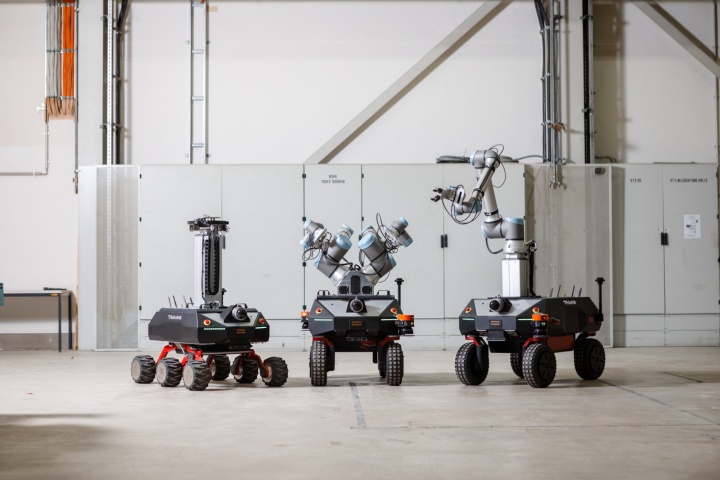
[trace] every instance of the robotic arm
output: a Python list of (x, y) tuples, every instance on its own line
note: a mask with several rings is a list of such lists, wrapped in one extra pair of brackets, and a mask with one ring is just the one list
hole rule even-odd
[[(446, 189), (438, 188), (433, 191), (438, 194), (431, 201), (448, 200), (452, 202), (448, 213), (459, 223), (469, 223), (476, 219), (482, 209), (485, 218), (482, 227), (484, 238), (505, 239), (503, 267), (503, 296), (523, 296), (533, 289), (528, 289), (528, 275), (527, 260), (528, 252), (533, 252), (536, 248), (534, 242), (524, 242), (524, 220), (520, 218), (503, 218), (499, 213), (492, 183), (492, 178), (496, 170), (500, 165), (500, 155), (495, 149), (473, 151), (468, 160), (476, 170), (477, 184), (468, 198), (463, 186), (451, 186)], [(456, 218), (464, 214), (470, 215), (469, 220), (461, 221)]]
[(371, 226), (364, 229), (360, 234), (360, 239), (358, 243), (362, 256), (370, 262), (366, 265), (355, 265), (345, 260), (344, 256), (352, 246), (351, 237), (355, 231), (345, 224), (334, 236), (321, 224), (308, 219), (303, 226), (305, 234), (300, 243), (304, 249), (304, 258), (307, 260), (315, 258), (314, 266), (329, 278), (337, 287), (351, 270), (360, 270), (373, 285), (377, 284), (379, 280), (392, 270), (396, 265), (393, 254), (401, 246), (408, 247), (413, 241), (406, 229), (408, 222), (401, 217), (389, 225), (379, 225), (377, 230)]
[(451, 200), (453, 203), (453, 212), (456, 216), (460, 214), (479, 213), (481, 203), (487, 216), (489, 210), (498, 213), (491, 181), (496, 168), (500, 165), (500, 159), (498, 153), (494, 150), (477, 150), (472, 153), (468, 160), (473, 165), (476, 170), (477, 183), (471, 194), (470, 198), (466, 200), (466, 195), (464, 187), (460, 186), (451, 186), (446, 189), (438, 188), (433, 191), (439, 193), (432, 200), (436, 202), (441, 199), (446, 200)]

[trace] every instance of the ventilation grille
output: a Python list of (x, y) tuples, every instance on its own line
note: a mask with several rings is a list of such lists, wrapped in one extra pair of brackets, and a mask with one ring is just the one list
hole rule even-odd
[(137, 276), (138, 260), (137, 246), (138, 230), (137, 184), (138, 180), (138, 167), (102, 167), (97, 169), (97, 319), (97, 350), (122, 350), (138, 348), (138, 280)]

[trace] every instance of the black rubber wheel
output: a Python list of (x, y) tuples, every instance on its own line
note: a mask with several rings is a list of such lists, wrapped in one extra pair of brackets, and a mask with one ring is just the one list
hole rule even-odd
[(230, 375), (231, 367), (231, 363), (227, 355), (213, 355), (212, 357), (208, 357), (206, 364), (207, 363), (210, 369), (211, 375), (212, 380), (219, 381), (225, 380)]
[(288, 378), (288, 368), (286, 363), (281, 357), (270, 357), (265, 360), (264, 365), (269, 371), (267, 376), (261, 378), (268, 387), (279, 387), (285, 384)]
[(327, 344), (322, 341), (313, 341), (310, 348), (309, 369), (311, 384), (314, 386), (325, 386), (327, 383)]
[(238, 355), (234, 361), (231, 369), (236, 382), (246, 384), (253, 383), (258, 377), (259, 366), (256, 360), (248, 358), (243, 355)]
[(188, 390), (199, 391), (206, 389), (211, 380), (210, 369), (204, 361), (191, 360), (186, 363), (183, 369), (182, 374), (183, 383)]
[(131, 376), (136, 383), (143, 384), (151, 383), (155, 377), (156, 371), (156, 366), (153, 357), (148, 355), (135, 356), (131, 364)]
[(514, 373), (520, 378), (525, 378), (522, 369), (522, 353), (510, 353), (510, 361), (511, 367)]
[(525, 379), (529, 385), (535, 388), (544, 388), (550, 385), (553, 381), (556, 373), (557, 365), (554, 352), (546, 345), (542, 343), (533, 343), (527, 347), (523, 354), (522, 361), (522, 368)]
[(489, 369), (489, 365), (482, 366), (478, 358), (477, 351), (477, 346), (473, 343), (465, 343), (459, 349), (456, 355), (455, 364), (456, 375), (461, 382), (466, 385), (479, 385), (484, 382), (488, 374)]
[(582, 378), (586, 380), (596, 380), (602, 375), (605, 365), (605, 353), (603, 345), (597, 339), (591, 338), (584, 338), (576, 341), (574, 352), (574, 363), (577, 374)]
[(387, 348), (379, 345), (377, 355), (377, 363), (379, 374), (381, 378), (386, 378), (387, 372)]
[(393, 386), (399, 386), (402, 382), (404, 371), (404, 357), (401, 346), (402, 345), (392, 342), (387, 345), (386, 361), (387, 373), (386, 380), (388, 385)]
[(156, 367), (156, 379), (159, 384), (164, 387), (175, 387), (181, 382), (183, 368), (179, 360), (175, 358), (166, 357), (159, 362)]

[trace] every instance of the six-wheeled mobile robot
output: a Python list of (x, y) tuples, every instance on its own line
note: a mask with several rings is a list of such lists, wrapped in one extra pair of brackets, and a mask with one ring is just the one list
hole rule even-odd
[[(511, 366), (516, 375), (525, 379), (530, 386), (540, 388), (548, 387), (554, 379), (556, 371), (555, 352), (574, 351), (574, 364), (579, 377), (588, 380), (598, 379), (604, 371), (605, 353), (602, 344), (593, 337), (602, 325), (602, 291), (599, 292), (599, 310), (590, 298), (579, 296), (542, 298), (534, 294), (529, 274), (533, 271), (533, 254), (537, 247), (534, 241), (526, 242), (524, 238), (524, 221), (520, 218), (503, 218), (498, 212), (492, 181), (493, 174), (500, 165), (500, 155), (495, 148), (487, 150), (477, 150), (469, 157), (441, 157), (438, 161), (450, 161), (468, 162), (476, 169), (477, 183), (468, 198), (462, 185), (435, 189), (436, 195), (432, 200), (450, 201), (450, 207), (444, 207), (449, 215), (459, 223), (469, 223), (484, 213), (483, 233), (486, 238), (501, 238), (505, 240), (504, 255), (502, 262), (502, 296), (471, 300), (459, 317), (460, 332), (471, 342), (462, 345), (456, 355), (455, 370), (460, 381), (467, 385), (480, 385), (487, 377), (489, 366), (489, 352), (509, 353)], [(597, 282), (600, 289), (604, 280), (598, 277)]]
[[(372, 352), (373, 362), (377, 364), (380, 376), (386, 379), (388, 385), (396, 386), (401, 384), (404, 372), (404, 359), (401, 346), (397, 341), (402, 335), (413, 335), (414, 316), (402, 313), (400, 301), (386, 290), (374, 291), (374, 286), (396, 266), (393, 254), (400, 246), (407, 247), (413, 242), (406, 230), (408, 222), (402, 217), (388, 225), (383, 225), (378, 215), (378, 229), (370, 226), (361, 231), (358, 246), (360, 250), (360, 266), (347, 261), (343, 258), (352, 245), (351, 237), (355, 231), (345, 224), (334, 236), (322, 224), (307, 220), (304, 225), (305, 235), (301, 242), (304, 249), (303, 261), (314, 260), (315, 267), (332, 280), (337, 288), (337, 294), (332, 294), (326, 290), (320, 290), (310, 310), (302, 312), (302, 328), (311, 332), (313, 338), (310, 353), (310, 378), (313, 386), (324, 386), (327, 382), (327, 372), (335, 369), (335, 353), (340, 352)], [(397, 279), (399, 290), (403, 279)], [(363, 259), (368, 261), (363, 267)]]
[[(263, 361), (252, 348), (253, 343), (264, 342), (269, 339), (270, 328), (262, 313), (241, 303), (226, 306), (223, 302), (224, 290), (221, 285), (221, 242), (228, 229), (229, 222), (206, 216), (188, 222), (190, 231), (195, 233), (195, 298), (201, 304), (195, 305), (192, 299), (182, 307), (161, 308), (149, 322), (149, 339), (168, 342), (156, 360), (150, 355), (139, 355), (134, 358), (131, 365), (131, 376), (136, 383), (150, 383), (155, 379), (163, 387), (175, 387), (182, 381), (188, 390), (205, 390), (211, 380), (226, 380), (231, 374), (238, 383), (252, 383), (260, 376), (265, 384), (272, 387), (282, 386), (288, 378), (288, 369), (284, 360), (278, 357), (271, 357)], [(173, 351), (182, 356), (181, 360), (167, 355)], [(237, 355), (231, 363), (229, 355)]]

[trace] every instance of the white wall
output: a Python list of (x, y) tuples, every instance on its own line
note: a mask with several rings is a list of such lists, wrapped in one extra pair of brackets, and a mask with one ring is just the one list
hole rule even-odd
[[(46, 287), (61, 287), (76, 290), (77, 236), (77, 199), (74, 193), (73, 177), (74, 161), (74, 130), (72, 120), (51, 120), (49, 143), (50, 168), (47, 176), (7, 176), (11, 172), (44, 172), (44, 116), (36, 110), (44, 101), (44, 33), (45, 5), (40, 3), (15, 3), (1, 2), (0, 7), (0, 42), (7, 47), (0, 52), (0, 89), (3, 93), (3, 103), (0, 112), (0, 253), (0, 279), (6, 291), (37, 290)], [(40, 333), (57, 331), (57, 309), (55, 300), (47, 299), (31, 301), (7, 298), (5, 307), (0, 307), (0, 334), (20, 332)]]
[[(481, 1), (210, 1), (210, 46), (209, 143), (210, 163), (301, 163), (479, 6)], [(541, 152), (541, 44), (534, 8), (529, 0), (516, 0), (405, 96), (334, 159), (337, 163), (433, 163), (436, 155), (455, 154), (501, 142), (509, 155), (518, 156)], [(630, 3), (595, 2), (597, 155), (609, 155), (624, 163), (717, 162), (717, 106), (714, 77)], [(184, 0), (133, 0), (128, 21), (126, 79), (126, 161), (132, 165), (187, 163), (189, 137), (189, 5)], [(0, 177), (0, 204), (3, 208), (0, 242), (0, 279), (8, 289), (77, 285), (77, 200), (73, 191), (74, 135), (71, 121), (51, 122), (51, 165), (48, 177)], [(8, 47), (0, 51), (0, 69), (6, 73), (0, 81), (6, 95), (0, 119), (0, 171), (42, 169), (42, 119), (34, 110), (43, 99), (45, 2), (0, 0), (0, 37)], [(80, 0), (79, 165), (102, 164), (102, 1)], [(579, 2), (564, 2), (562, 77), (566, 87), (562, 108), (567, 138), (565, 151), (571, 161), (582, 163), (582, 106)], [(715, 47), (713, 1), (664, 2), (659, 3), (705, 44)], [(53, 332), (53, 321), (47, 321), (47, 332)]]

